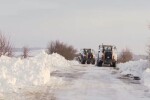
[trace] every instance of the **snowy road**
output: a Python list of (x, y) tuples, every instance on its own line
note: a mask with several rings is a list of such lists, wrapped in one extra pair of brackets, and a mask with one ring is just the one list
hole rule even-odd
[[(118, 78), (118, 75), (116, 70), (112, 68), (106, 67), (97, 67), (89, 65), (86, 66), (82, 67), (77, 71), (76, 69), (76, 72), (72, 73), (73, 76), (71, 77), (70, 78), (71, 74), (68, 76), (64, 75), (64, 78), (62, 74), (61, 76), (67, 81), (68, 84), (63, 87), (62, 87), (56, 91), (55, 90), (55, 94), (56, 100), (150, 100), (150, 92), (148, 88), (140, 84), (134, 84), (132, 83), (128, 80), (122, 80)], [(75, 76), (73, 75), (77, 75), (77, 77)]]
[[(130, 61), (125, 63), (121, 63), (117, 65), (119, 69), (119, 71), (109, 67), (97, 67), (93, 65), (81, 65), (76, 61), (69, 61), (60, 55), (56, 53), (49, 55), (44, 51), (43, 51), (36, 56), (26, 59), (14, 58), (10, 58), (3, 55), (0, 59), (0, 73), (1, 71), (0, 80), (0, 100), (150, 100), (150, 73), (149, 62), (145, 60), (134, 61)], [(122, 79), (121, 75), (128, 75), (134, 76), (139, 77), (143, 80), (141, 84), (138, 82), (131, 79)]]
[(1, 99), (4, 100), (150, 100), (150, 91), (148, 88), (141, 84), (137, 84), (133, 83), (129, 80), (121, 79), (119, 78), (120, 76), (117, 70), (114, 69), (109, 67), (98, 67), (91, 65), (80, 65), (76, 66), (70, 66), (72, 67), (70, 70), (62, 71), (61, 70), (55, 71), (51, 73), (51, 77), (60, 78), (63, 80), (64, 84), (62, 85), (55, 86), (58, 88), (52, 88), (51, 86), (47, 86), (37, 87), (37, 91), (33, 91), (19, 92), (10, 93), (5, 95), (5, 99)]

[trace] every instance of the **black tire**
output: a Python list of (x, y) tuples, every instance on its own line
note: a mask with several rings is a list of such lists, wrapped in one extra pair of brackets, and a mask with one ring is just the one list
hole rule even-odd
[(95, 59), (93, 59), (92, 62), (93, 66), (95, 63)]
[(85, 64), (85, 62), (87, 61), (83, 60), (82, 59), (81, 64)]
[(91, 62), (91, 60), (89, 58), (87, 61), (87, 64), (90, 64)]
[(112, 68), (113, 66), (115, 69), (116, 65), (116, 62), (113, 62), (112, 64)]
[(83, 64), (85, 64), (84, 60), (82, 63)]
[(86, 63), (86, 59), (82, 54), (81, 59), (81, 64), (85, 64)]
[(97, 64), (97, 66), (101, 67), (103, 63), (103, 61), (98, 61)]

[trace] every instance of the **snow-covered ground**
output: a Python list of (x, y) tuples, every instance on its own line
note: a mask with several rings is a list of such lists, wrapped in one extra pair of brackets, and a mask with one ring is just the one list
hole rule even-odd
[[(63, 57), (55, 53), (56, 54), (49, 55), (42, 51), (34, 57), (29, 58), (25, 59), (17, 58), (10, 58), (3, 55), (0, 59), (0, 99), (9, 100), (127, 100), (125, 99), (132, 100), (150, 100), (150, 75), (149, 62), (145, 60), (133, 61), (128, 62), (123, 64), (118, 64), (117, 66), (119, 70), (114, 69), (109, 67), (97, 67), (93, 65), (81, 65), (75, 61), (68, 61)], [(121, 78), (126, 75), (140, 77), (140, 82), (136, 83), (131, 81), (134, 81), (127, 78), (125, 79)]]

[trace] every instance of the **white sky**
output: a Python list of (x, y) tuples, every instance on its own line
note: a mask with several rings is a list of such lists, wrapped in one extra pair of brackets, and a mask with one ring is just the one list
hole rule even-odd
[(150, 29), (147, 28), (150, 23), (150, 0), (0, 0), (0, 29), (2, 33), (11, 38), (11, 40), (16, 47), (21, 47), (25, 45), (32, 47), (46, 47), (48, 42), (55, 40), (59, 40), (65, 42), (74, 46), (78, 49), (86, 47), (90, 47), (96, 50), (99, 44), (113, 44), (117, 46), (119, 51), (126, 47), (130, 48), (132, 51), (138, 54), (145, 54), (146, 50), (146, 46), (150, 41)]

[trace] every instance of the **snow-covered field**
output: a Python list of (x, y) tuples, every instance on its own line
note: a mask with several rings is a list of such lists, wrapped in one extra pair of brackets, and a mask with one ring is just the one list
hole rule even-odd
[[(133, 61), (128, 62), (123, 64), (118, 64), (117, 66), (119, 70), (107, 67), (97, 67), (93, 65), (81, 65), (75, 61), (68, 61), (63, 57), (55, 53), (51, 55), (46, 54), (43, 50), (34, 57), (29, 58), (25, 59), (17, 58), (10, 58), (3, 55), (0, 59), (0, 99), (9, 100), (47, 100), (51, 100), (51, 94), (53, 94), (53, 100), (126, 100), (126, 97), (129, 97), (128, 100), (150, 100), (150, 73), (149, 62), (145, 60)], [(133, 83), (127, 79), (135, 76), (141, 79), (138, 84)], [(119, 78), (124, 76), (128, 76), (125, 80), (121, 80), (123, 79)], [(36, 98), (27, 97), (32, 95)], [(52, 92), (50, 91), (55, 90)]]

